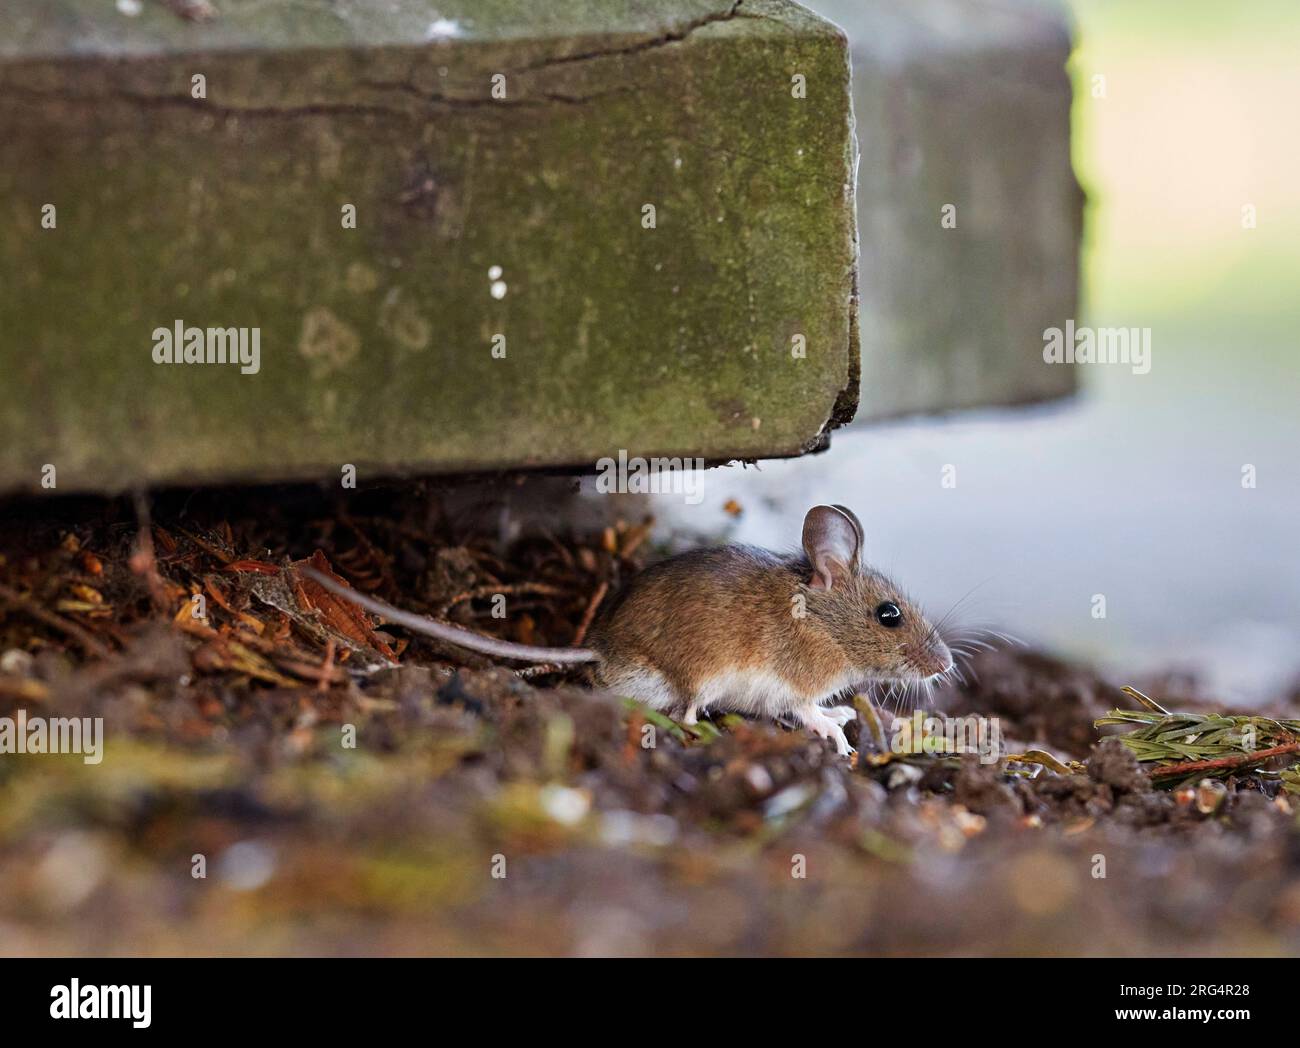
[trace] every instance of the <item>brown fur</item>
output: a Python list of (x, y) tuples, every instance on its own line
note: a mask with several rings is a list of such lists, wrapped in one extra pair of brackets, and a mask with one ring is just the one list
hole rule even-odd
[[(686, 553), (645, 569), (609, 607), (594, 626), (589, 642), (604, 658), (601, 675), (610, 687), (627, 671), (647, 667), (665, 675), (685, 703), (708, 678), (728, 670), (767, 670), (783, 678), (797, 696), (822, 695), (846, 673), (860, 673), (863, 679), (926, 676), (945, 667), (929, 644), (930, 624), (883, 575), (836, 566), (835, 583), (829, 590), (811, 588), (813, 569), (806, 555), (781, 556), (751, 547), (732, 546)], [(904, 610), (905, 625), (889, 630), (875, 621), (875, 607), (890, 599)], [(795, 616), (796, 598), (801, 599), (807, 614)]]

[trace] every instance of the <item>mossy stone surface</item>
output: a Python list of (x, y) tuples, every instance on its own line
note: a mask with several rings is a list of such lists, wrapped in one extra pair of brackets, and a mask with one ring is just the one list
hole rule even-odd
[[(0, 53), (0, 318), (0, 490), (39, 490), (44, 465), (56, 466), (58, 490), (117, 490), (135, 485), (314, 479), (336, 482), (344, 463), (371, 477), (590, 464), (608, 454), (785, 457), (820, 445), (829, 426), (852, 415), (857, 393), (852, 129), (847, 44), (838, 29), (784, 0), (682, 0), (639, 6), (584, 0), (539, 5), (498, 0), (411, 0), (379, 5), (229, 0), (206, 22), (179, 17), (183, 4), (145, 3), (137, 18), (92, 0), (11, 0), (12, 20)], [(260, 329), (260, 369), (154, 363), (152, 331), (175, 324)], [(42, 228), (45, 204), (56, 206), (56, 228)], [(356, 207), (356, 228), (344, 228), (344, 206)], [(207, 97), (193, 97), (194, 76), (203, 76)], [(796, 74), (806, 81), (806, 98), (791, 92)], [(496, 75), (504, 76), (505, 98), (491, 94)]]

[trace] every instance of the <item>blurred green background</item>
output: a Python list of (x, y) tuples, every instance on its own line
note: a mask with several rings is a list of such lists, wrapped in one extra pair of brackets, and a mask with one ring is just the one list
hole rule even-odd
[[(1183, 0), (1073, 0), (1078, 35), (1071, 69), (1076, 95), (1074, 114), (1075, 169), (1089, 196), (1084, 286), (1095, 312), (1130, 309), (1216, 322), (1230, 334), (1241, 334), (1243, 322), (1279, 337), (1269, 340), (1280, 364), (1291, 341), (1286, 322), (1296, 316), (1295, 270), (1300, 223), (1300, 123), (1295, 115), (1300, 96), (1300, 4), (1283, 0), (1250, 0), (1237, 4)], [(1249, 233), (1241, 228), (1241, 205), (1256, 205), (1259, 227)], [(1106, 98), (1092, 98), (1092, 77), (1106, 77)]]

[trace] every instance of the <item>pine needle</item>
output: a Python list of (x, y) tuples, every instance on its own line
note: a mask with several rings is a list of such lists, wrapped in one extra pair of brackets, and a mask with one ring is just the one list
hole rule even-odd
[(1232, 716), (1168, 711), (1135, 689), (1122, 689), (1146, 708), (1142, 710), (1114, 710), (1095, 722), (1095, 726), (1128, 725), (1131, 729), (1119, 736), (1141, 763), (1152, 765), (1146, 769), (1157, 786), (1171, 788), (1204, 778), (1223, 778), (1247, 772), (1280, 779), (1287, 792), (1300, 792), (1300, 763), (1280, 775), (1265, 773), (1260, 766), (1278, 756), (1300, 753), (1300, 720), (1279, 720), (1255, 716)]

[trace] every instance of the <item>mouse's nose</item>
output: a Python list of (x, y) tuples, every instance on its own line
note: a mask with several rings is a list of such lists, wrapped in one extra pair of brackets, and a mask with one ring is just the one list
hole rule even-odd
[(951, 670), (955, 664), (947, 644), (937, 636), (930, 640), (921, 656), (916, 660), (918, 671), (925, 677), (938, 676)]
[(945, 673), (953, 669), (955, 663), (950, 650), (944, 641), (936, 637), (932, 642), (933, 647), (932, 650), (936, 660), (940, 666), (939, 673)]

